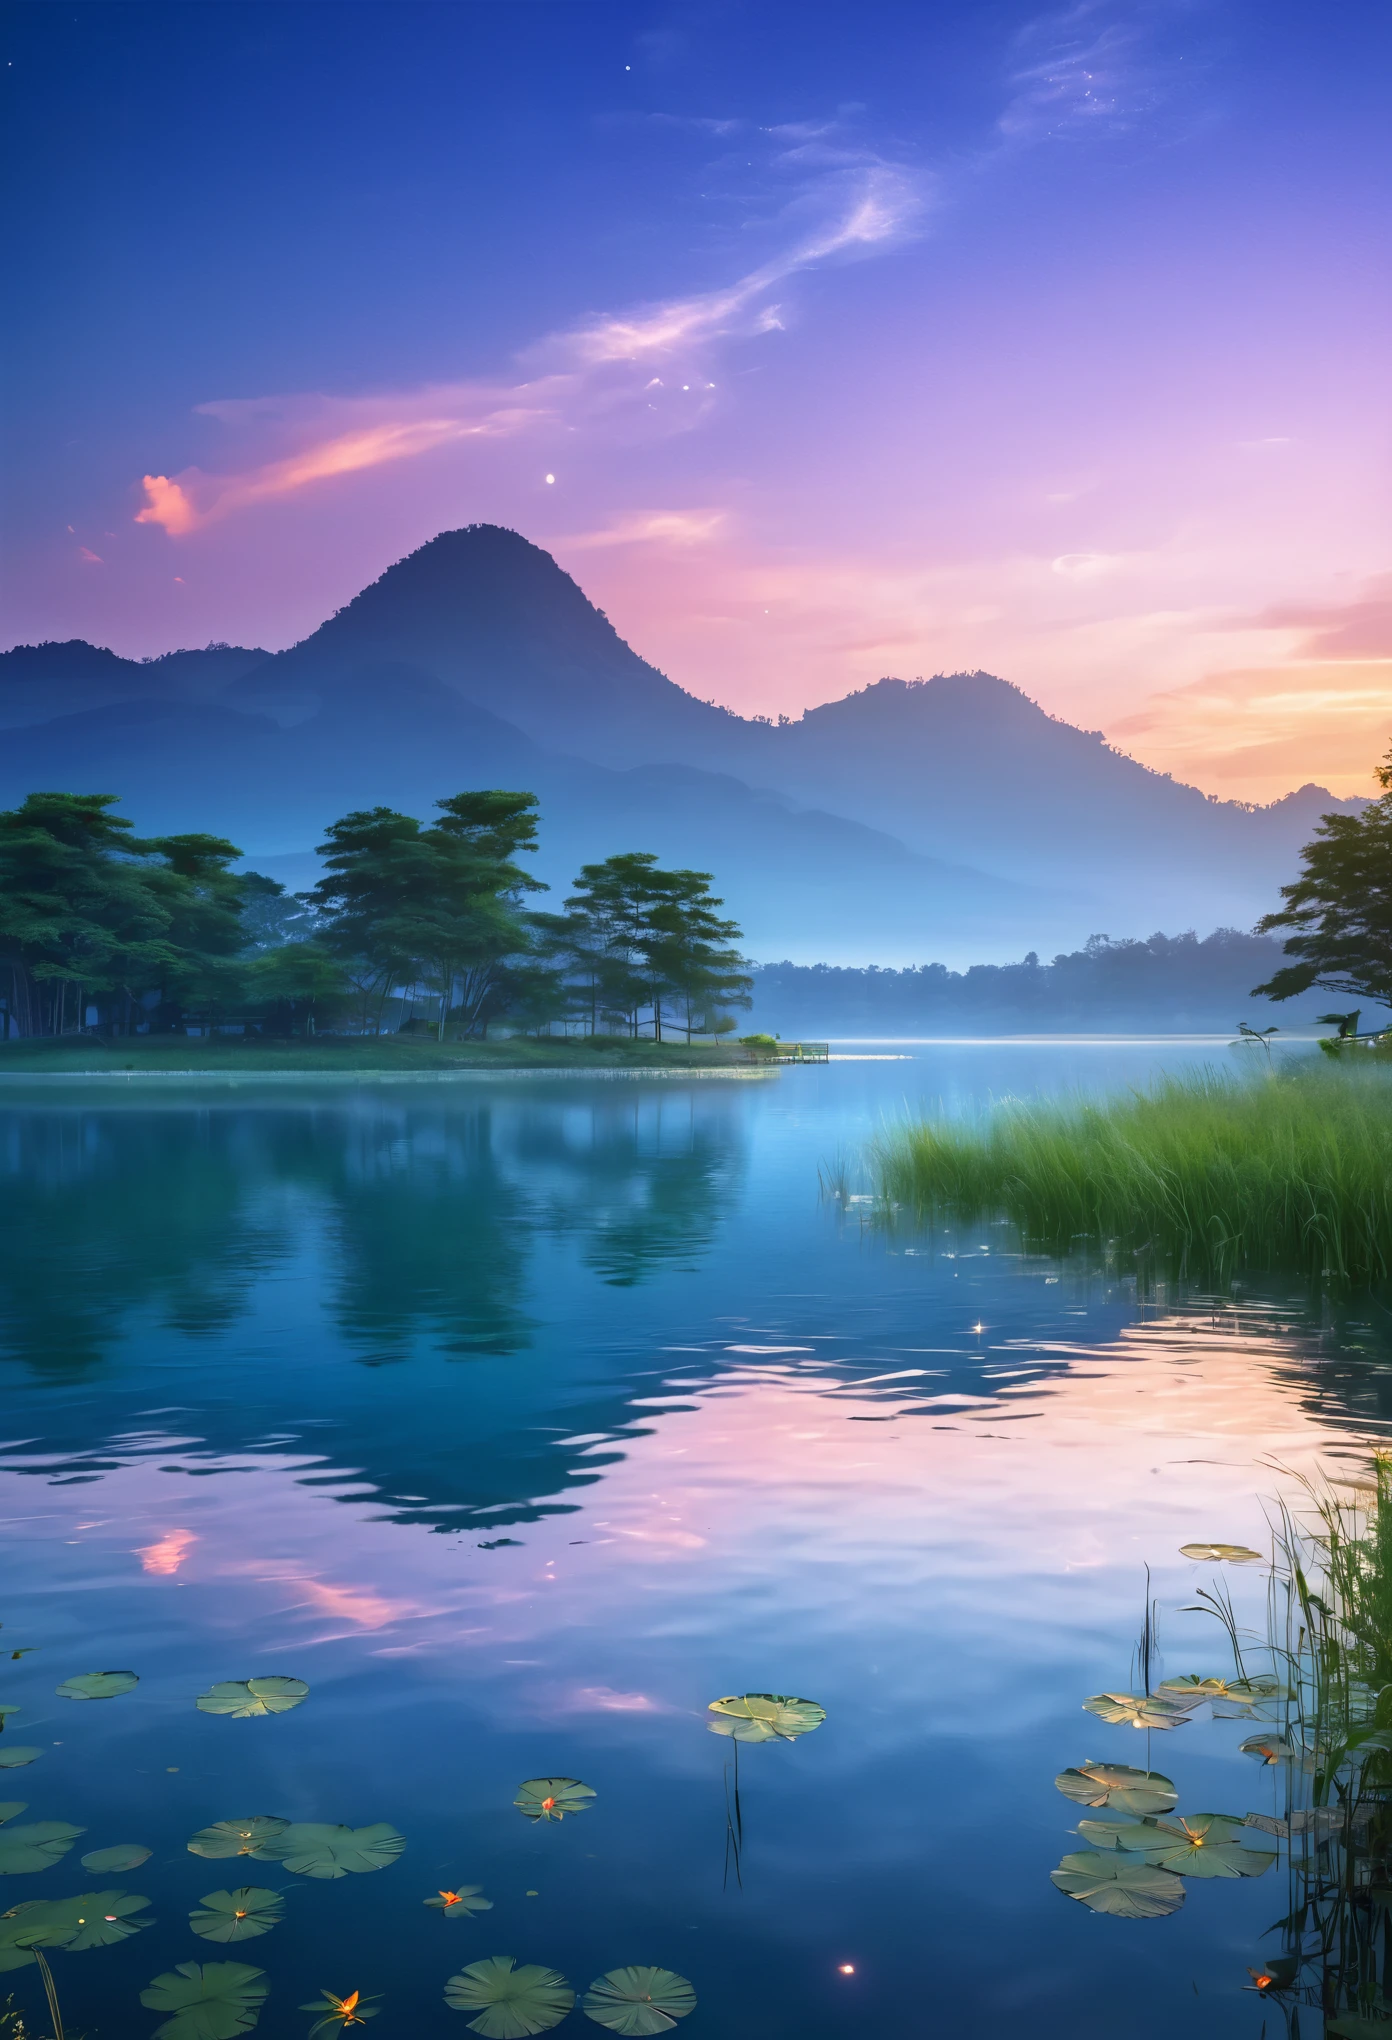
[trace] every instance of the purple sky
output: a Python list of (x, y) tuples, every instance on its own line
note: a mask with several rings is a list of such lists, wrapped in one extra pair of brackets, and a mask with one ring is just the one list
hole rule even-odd
[(1392, 724), (1392, 582), (1387, 493), (1392, 19), (1382, 4), (1177, 0), (1121, 5), (647, 5), (118, 5), (12, 13), (5, 53), (11, 190), (5, 642), (80, 635), (140, 655), (215, 638), (280, 647), (306, 632), (388, 563), (446, 526), (497, 520), (548, 546), (635, 646), (682, 684), (750, 712), (793, 712), (878, 677), (983, 665), (1149, 761), (1220, 793), (1265, 800), (1306, 779), (1364, 791)]

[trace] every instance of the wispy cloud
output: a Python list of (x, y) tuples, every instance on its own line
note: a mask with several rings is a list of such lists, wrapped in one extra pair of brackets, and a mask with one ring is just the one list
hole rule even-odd
[(884, 251), (912, 233), (925, 204), (922, 182), (898, 165), (866, 160), (820, 168), (785, 209), (784, 246), (751, 270), (706, 291), (595, 315), (543, 338), (522, 357), (520, 379), (493, 383), (472, 379), (411, 391), (344, 399), (314, 396), (219, 401), (200, 407), (201, 414), (261, 436), (293, 441), (292, 449), (235, 474), (210, 474), (194, 467), (174, 476), (144, 476), (145, 502), (135, 519), (179, 537), (232, 512), (328, 481), (475, 440), (517, 438), (544, 428), (579, 428), (624, 411), (640, 415), (646, 430), (689, 430), (705, 413), (715, 386), (709, 379), (714, 350), (731, 339), (777, 330), (782, 323), (773, 294), (798, 274), (828, 263)]

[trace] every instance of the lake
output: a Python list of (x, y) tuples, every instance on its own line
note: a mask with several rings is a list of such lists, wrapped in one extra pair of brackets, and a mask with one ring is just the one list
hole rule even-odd
[[(1092, 1757), (1157, 1766), (1178, 1781), (1181, 1810), (1273, 1811), (1278, 1773), (1238, 1755), (1239, 1724), (1201, 1719), (1151, 1738), (1080, 1711), (1086, 1695), (1130, 1685), (1150, 1566), (1163, 1674), (1231, 1669), (1218, 1625), (1182, 1609), (1213, 1574), (1178, 1554), (1186, 1540), (1268, 1541), (1261, 1503), (1301, 1468), (1352, 1466), (1392, 1413), (1386, 1319), (1272, 1284), (1214, 1297), (1143, 1296), (1132, 1274), (1021, 1256), (1003, 1226), (923, 1237), (821, 1196), (818, 1173), (849, 1166), (876, 1127), (922, 1100), (970, 1111), (998, 1096), (1142, 1082), (1160, 1068), (1229, 1059), (1221, 1043), (837, 1045), (833, 1063), (745, 1081), (507, 1081), (269, 1089), (17, 1089), (0, 1093), (3, 1626), (7, 1750), (40, 1749), (2, 1780), (29, 1820), (67, 1820), (87, 1830), (61, 1865), (5, 1879), (6, 1903), (110, 1886), (148, 1894), (158, 1925), (110, 1949), (51, 1958), (70, 2034), (148, 2035), (140, 1989), (179, 1962), (245, 1960), (267, 1971), (266, 2036), (305, 2034), (317, 1993), (384, 1992), (374, 2040), (468, 2031), (441, 1988), (464, 1964), (498, 1953), (559, 1968), (578, 1991), (619, 1964), (662, 1964), (695, 1985), (691, 2040), (836, 2040), (869, 2032), (1110, 2040), (1274, 2033), (1277, 2014), (1246, 1987), (1286, 1906), (1286, 1875), (1190, 1883), (1182, 1911), (1153, 1922), (1097, 1917), (1049, 1884), (1081, 1811), (1054, 1789), (1055, 1773)], [(318, 1881), (271, 1862), (200, 1859), (185, 1843), (213, 1821), (253, 1816), (398, 1828), (406, 1850), (383, 1871)], [(749, 1690), (812, 1698), (827, 1720), (797, 1741), (739, 1748), (740, 1847), (732, 1847), (734, 1743), (708, 1731), (708, 1702)], [(194, 1937), (184, 1921), (206, 1893), (249, 1883), (285, 1892), (285, 1924), (229, 1947)], [(212, 1683), (274, 1673), (308, 1682), (308, 1700), (276, 1718), (224, 1719), (194, 1707)], [(582, 1815), (533, 1825), (512, 1802), (533, 1777), (579, 1778), (597, 1795)], [(55, 1696), (71, 1675), (130, 1667), (138, 1688), (94, 1702)], [(127, 1842), (153, 1851), (139, 1870), (94, 1879), (79, 1854)], [(1227, 1569), (1241, 1618), (1262, 1626), (1262, 1573)], [(449, 1919), (425, 1899), (478, 1884), (493, 1910)], [(32, 1966), (2, 1980), (37, 2017), (40, 1983)]]

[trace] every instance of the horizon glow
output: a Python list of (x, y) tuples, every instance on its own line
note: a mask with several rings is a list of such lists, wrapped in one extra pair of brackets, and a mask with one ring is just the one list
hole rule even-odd
[(215, 639), (280, 648), (306, 635), (388, 565), (445, 528), (496, 521), (547, 547), (638, 651), (685, 688), (744, 713), (794, 714), (881, 677), (984, 668), (1143, 760), (1223, 796), (1265, 801), (1313, 778), (1338, 793), (1367, 792), (1392, 728), (1392, 578), (1387, 516), (1389, 144), (1381, 93), (1392, 23), (1365, 0), (1332, 14), (1246, 0), (1083, 0), (1065, 8), (827, 8), (536, 4), (525, 12), (367, 3), (333, 20), (304, 5), (212, 12), (142, 2), (120, 10), (30, 11), (11, 24), (12, 182), (34, 201), (11, 231), (13, 413), (5, 643), (80, 636), (136, 656)]

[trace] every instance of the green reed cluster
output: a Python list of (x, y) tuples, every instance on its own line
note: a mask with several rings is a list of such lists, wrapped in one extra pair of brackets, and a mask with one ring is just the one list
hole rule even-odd
[(876, 1144), (870, 1159), (879, 1192), (892, 1205), (969, 1220), (998, 1214), (1012, 1220), (1029, 1246), (1060, 1254), (1091, 1246), (1130, 1253), (1170, 1275), (1223, 1280), (1240, 1271), (1289, 1271), (1351, 1285), (1375, 1284), (1392, 1273), (1392, 1071), (1339, 1065), (1237, 1078), (1213, 1071), (1175, 1078), (1106, 1101), (1004, 1102), (978, 1124), (939, 1118), (891, 1129)]

